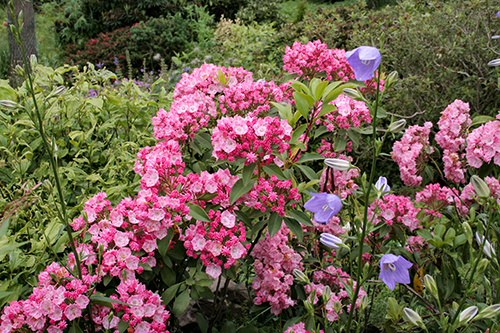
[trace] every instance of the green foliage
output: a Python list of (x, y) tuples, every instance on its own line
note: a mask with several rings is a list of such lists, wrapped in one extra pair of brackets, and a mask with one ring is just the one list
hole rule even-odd
[[(69, 209), (70, 219), (80, 213), (82, 200), (105, 189), (112, 203), (134, 194), (141, 178), (133, 172), (135, 157), (139, 149), (155, 142), (150, 132), (151, 118), (160, 107), (167, 107), (168, 101), (165, 91), (158, 82), (146, 89), (131, 81), (113, 82), (115, 75), (107, 70), (96, 70), (92, 65), (80, 71), (75, 67), (66, 66), (54, 69), (37, 65), (34, 71), (35, 97), (43, 115), (45, 131), (55, 152), (64, 190), (64, 199)], [(5, 102), (0, 112), (0, 205), (0, 222), (9, 225), (6, 233), (0, 232), (0, 243), (3, 249), (7, 246), (15, 246), (9, 256), (0, 254), (0, 291), (15, 291), (9, 295), (0, 294), (0, 301), (4, 302), (14, 300), (28, 292), (29, 287), (36, 284), (35, 277), (57, 253), (64, 251), (68, 240), (61, 223), (57, 218), (59, 208), (54, 197), (54, 179), (49, 168), (49, 158), (27, 110), (34, 106), (25, 82), (19, 89), (11, 89), (6, 81), (0, 81), (0, 100), (11, 100), (11, 107), (5, 109)], [(26, 191), (42, 183), (36, 190)]]
[(264, 2), (255, 0), (250, 0), (247, 5), (243, 8), (239, 10), (236, 16), (242, 23), (248, 24), (252, 22), (263, 23), (273, 23), (278, 27), (282, 26), (285, 22), (284, 18), (280, 11), (280, 5), (275, 1), (268, 1)]
[(225, 66), (238, 67), (242, 66), (247, 69), (255, 73), (276, 73), (279, 58), (272, 56), (272, 52), (274, 49), (274, 41), (277, 33), (274, 27), (270, 24), (263, 23), (258, 25), (254, 23), (250, 25), (243, 25), (238, 19), (234, 21), (223, 19), (218, 24), (214, 37), (215, 45), (211, 53), (213, 58), (208, 61)]

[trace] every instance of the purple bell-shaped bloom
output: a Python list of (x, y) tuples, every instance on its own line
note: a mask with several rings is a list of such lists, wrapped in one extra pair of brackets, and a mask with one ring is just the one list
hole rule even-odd
[(379, 177), (379, 178), (375, 184), (375, 188), (384, 196), (388, 194), (391, 190), (390, 186), (388, 184), (387, 178), (385, 177)]
[(388, 289), (394, 290), (396, 283), (401, 283), (408, 284), (411, 282), (409, 274), (409, 269), (414, 265), (401, 256), (396, 256), (392, 254), (386, 254), (381, 258), (380, 263), (381, 272), (379, 278), (390, 288)]
[(310, 211), (315, 213), (314, 218), (316, 222), (325, 224), (329, 221), (331, 217), (335, 216), (340, 210), (342, 208), (342, 204), (341, 200), (337, 195), (325, 193), (311, 193), (312, 198), (305, 203), (304, 208)]
[(345, 56), (348, 62), (354, 70), (356, 81), (365, 81), (373, 78), (375, 70), (377, 69), (380, 64), (381, 60), (381, 56), (380, 52), (377, 48), (368, 46), (362, 46), (350, 51), (346, 52)]

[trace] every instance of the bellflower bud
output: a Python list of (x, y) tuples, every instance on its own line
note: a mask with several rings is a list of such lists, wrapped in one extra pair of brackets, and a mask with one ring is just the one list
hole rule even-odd
[(492, 319), (499, 315), (500, 313), (500, 304), (496, 304), (489, 306), (482, 310), (481, 311), (475, 318), (474, 316), (474, 320), (485, 319)]
[(468, 322), (473, 318), (475, 317), (478, 312), (478, 310), (477, 306), (471, 306), (461, 312), (459, 318), (460, 325), (462, 325)]
[(301, 271), (297, 269), (295, 269), (292, 271), (295, 278), (297, 280), (300, 282), (307, 284), (310, 284), (310, 280), (308, 279), (307, 275), (306, 275)]
[(496, 59), (491, 61), (487, 64), (489, 65), (487, 66), (494, 67), (500, 66), (500, 59)]
[(366, 100), (363, 96), (358, 90), (350, 88), (346, 88), (342, 90), (344, 94), (345, 95), (350, 98), (357, 101), (361, 101), (366, 102)]
[(336, 313), (340, 313), (340, 312), (342, 308), (342, 303), (339, 301), (337, 300), (333, 302), (333, 306)]
[(304, 301), (304, 305), (308, 313), (312, 316), (314, 315), (314, 308), (309, 300), (305, 300), (307, 301)]
[(431, 275), (427, 274), (424, 277), (424, 284), (426, 287), (435, 298), (438, 299), (439, 295), (438, 294), (438, 290), (437, 285), (434, 279)]
[(400, 132), (405, 128), (406, 124), (407, 123), (405, 119), (401, 119), (391, 123), (388, 128), (388, 131), (392, 133), (398, 133)]
[(0, 100), (0, 106), (1, 106), (7, 109), (13, 109), (18, 107), (20, 105), (15, 102), (8, 100)]
[(484, 198), (485, 199), (490, 197), (490, 190), (487, 184), (479, 177), (477, 175), (473, 175), (471, 178), (471, 183), (476, 193), (480, 198)]
[(360, 311), (361, 311), (365, 310), (368, 306), (370, 302), (367, 294), (365, 294), (361, 297), (361, 301), (359, 307)]
[(494, 255), (496, 254), (489, 241), (487, 240), (485, 240), (484, 236), (481, 236), (477, 231), (476, 233), (476, 240), (479, 246), (483, 246), (483, 252), (490, 258), (492, 258), (492, 254)]
[(330, 300), (331, 296), (331, 290), (329, 286), (325, 286), (324, 290), (322, 295), (323, 301), (325, 304)]
[(345, 160), (333, 158), (328, 158), (324, 160), (324, 162), (327, 166), (335, 169), (341, 171), (345, 171), (349, 170), (351, 165), (350, 162)]
[(462, 222), (462, 226), (464, 230), (464, 232), (469, 243), (470, 246), (472, 243), (473, 233), (469, 223), (468, 222), (464, 222), (463, 224)]
[(418, 313), (413, 310), (409, 308), (405, 307), (403, 310), (403, 315), (407, 321), (408, 321), (414, 326), (418, 326), (422, 328), (423, 329), (425, 329), (425, 326), (421, 317)]
[(386, 88), (390, 88), (398, 79), (399, 74), (398, 73), (397, 71), (392, 71), (387, 77), (385, 81), (384, 86)]

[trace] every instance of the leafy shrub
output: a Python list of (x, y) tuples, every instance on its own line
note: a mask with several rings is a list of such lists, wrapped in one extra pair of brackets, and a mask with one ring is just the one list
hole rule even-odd
[(108, 33), (100, 33), (98, 37), (87, 41), (82, 48), (76, 43), (68, 46), (67, 52), (68, 56), (67, 61), (75, 64), (84, 65), (88, 62), (95, 64), (99, 63), (109, 68), (126, 67), (126, 51), (130, 52), (130, 63), (136, 74), (145, 64), (148, 70), (160, 70), (160, 57), (169, 63), (172, 56), (186, 49), (193, 37), (191, 26), (193, 21), (185, 19), (178, 13), (176, 15), (151, 19), (146, 22), (141, 22), (129, 27), (121, 28)]
[(262, 23), (258, 25), (254, 23), (248, 25), (244, 25), (237, 19), (233, 21), (226, 19), (222, 19), (218, 24), (214, 37), (215, 46), (211, 52), (213, 58), (206, 60), (227, 66), (237, 67), (242, 66), (256, 72), (266, 73), (279, 71), (276, 64), (281, 62), (281, 57), (277, 57), (271, 56), (274, 49), (274, 43), (276, 35), (276, 31), (271, 24)]
[[(127, 80), (113, 83), (115, 75), (107, 70), (95, 70), (93, 66), (87, 67), (81, 72), (75, 67), (66, 66), (54, 69), (38, 65), (35, 69), (35, 88), (37, 103), (42, 110), (47, 135), (55, 147), (63, 187), (65, 191), (64, 199), (69, 209), (70, 219), (79, 211), (82, 199), (100, 192), (104, 186), (113, 188), (107, 197), (112, 200), (132, 195), (141, 180), (133, 173), (133, 165), (138, 148), (154, 143), (150, 128), (150, 119), (155, 109), (168, 106), (165, 92), (160, 89), (158, 84), (147, 86)], [(3, 249), (0, 253), (0, 292), (8, 289), (14, 293), (0, 293), (0, 304), (23, 297), (31, 285), (36, 285), (34, 278), (47, 264), (46, 260), (65, 250), (67, 238), (61, 235), (62, 224), (57, 217), (59, 209), (53, 194), (54, 179), (50, 171), (47, 153), (25, 108), (31, 108), (33, 104), (25, 84), (17, 89), (11, 88), (6, 81), (0, 81), (0, 100), (15, 101), (16, 107), (0, 110), (0, 224), (4, 223), (0, 231), (0, 243)], [(15, 205), (10, 217), (5, 219), (7, 209), (11, 203), (20, 200), (29, 203), (26, 207)], [(31, 189), (39, 183), (43, 184), (27, 195), (26, 190)], [(5, 255), (12, 250), (10, 257)], [(6, 246), (12, 246), (4, 252)]]
[(500, 25), (488, 0), (474, 0), (466, 2), (446, 1), (442, 2), (414, 1), (402, 1), (399, 6), (389, 6), (379, 10), (369, 10), (364, 4), (359, 3), (326, 10), (321, 8), (307, 13), (300, 23), (287, 25), (278, 33), (277, 42), (281, 45), (290, 45), (295, 39), (303, 42), (319, 39), (332, 48), (353, 49), (361, 45), (379, 46), (383, 42), (383, 54), (386, 61), (383, 70), (387, 72), (397, 70), (402, 78), (397, 88), (398, 92), (385, 107), (392, 113), (400, 113), (406, 116), (419, 115), (410, 121), (421, 121), (424, 114), (432, 114), (426, 120), (436, 121), (448, 102), (460, 98), (471, 103), (471, 109), (475, 112), (483, 114), (494, 114), (500, 107), (500, 101), (495, 97), (497, 76), (496, 70), (487, 67), (487, 63), (496, 57), (494, 41), (490, 37), (500, 30)]
[(284, 18), (280, 11), (280, 6), (278, 2), (274, 1), (268, 1), (264, 2), (255, 0), (250, 0), (246, 6), (238, 11), (235, 17), (241, 20), (240, 21), (246, 24), (250, 24), (251, 22), (264, 23), (274, 23), (276, 27), (282, 26), (285, 22)]
[(426, 120), (436, 121), (448, 102), (459, 98), (469, 103), (474, 113), (495, 115), (500, 107), (500, 101), (496, 97), (497, 89), (496, 85), (497, 74), (494, 69), (488, 68), (487, 63), (497, 56), (491, 38), (500, 28), (500, 23), (494, 18), (496, 11), (492, 10), (491, 2), (487, 0), (464, 1), (426, 2), (402, 1), (398, 7), (389, 7), (377, 12), (371, 12), (365, 20), (369, 23), (362, 30), (356, 26), (352, 35), (352, 44), (363, 45), (369, 44), (378, 45), (378, 37), (384, 31), (384, 56), (387, 60), (387, 71), (397, 70), (403, 78), (397, 94), (388, 106), (391, 110), (400, 112), (407, 116), (419, 113), (423, 114), (416, 119), (422, 120), (426, 113)]

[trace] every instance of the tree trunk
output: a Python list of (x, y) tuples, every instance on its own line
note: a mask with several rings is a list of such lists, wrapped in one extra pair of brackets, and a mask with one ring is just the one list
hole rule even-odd
[[(21, 38), (25, 51), (27, 59), (33, 54), (38, 57), (37, 43), (36, 36), (34, 14), (33, 2), (31, 1), (13, 0), (15, 13), (14, 14), (17, 18), (22, 9), (24, 18), (24, 25), (21, 31)], [(10, 69), (10, 82), (11, 86), (16, 87), (22, 83), (22, 79), (16, 74), (14, 69), (18, 65), (24, 66), (22, 53), (20, 45), (14, 40), (12, 33), (9, 28)], [(8, 23), (13, 25), (14, 21), (9, 10), (8, 11)], [(23, 22), (19, 22), (20, 26)], [(30, 70), (29, 68), (24, 70)]]

